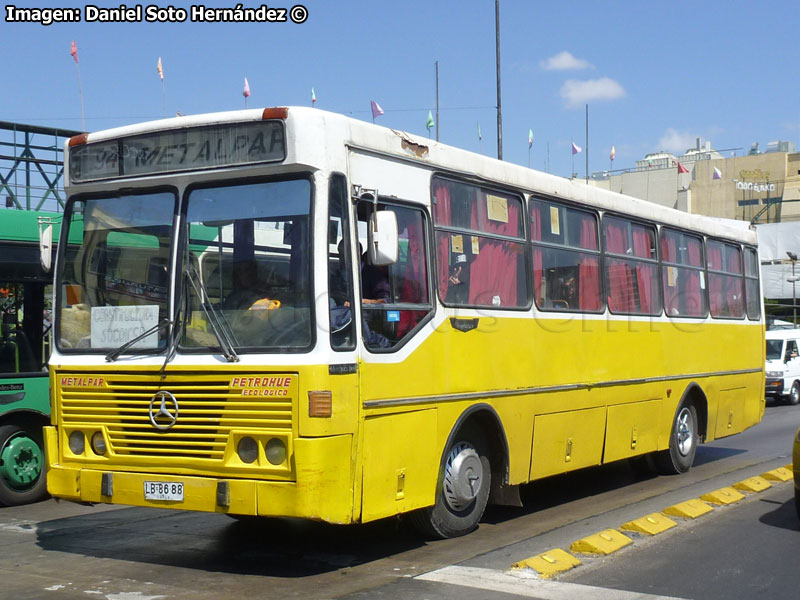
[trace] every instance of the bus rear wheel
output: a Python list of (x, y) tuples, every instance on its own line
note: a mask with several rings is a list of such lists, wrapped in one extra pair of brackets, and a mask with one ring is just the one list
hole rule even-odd
[(678, 408), (673, 424), (668, 449), (660, 452), (656, 456), (657, 465), (662, 473), (668, 475), (686, 473), (693, 464), (699, 439), (697, 411), (693, 404), (684, 402)]
[(437, 485), (436, 501), (433, 506), (414, 512), (411, 517), (414, 526), (426, 536), (434, 538), (450, 538), (465, 535), (476, 529), (488, 502), (491, 483), (491, 467), (485, 441), (482, 436), (474, 433), (468, 436), (457, 436), (447, 449)]
[(10, 424), (0, 426), (0, 506), (16, 506), (36, 502), (42, 500), (47, 496), (42, 436), (25, 430), (15, 425)]

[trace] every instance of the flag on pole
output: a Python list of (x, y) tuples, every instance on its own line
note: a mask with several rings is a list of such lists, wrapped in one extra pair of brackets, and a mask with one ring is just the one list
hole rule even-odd
[(383, 109), (379, 105), (376, 101), (370, 100), (371, 109), (373, 121), (377, 117), (383, 115), (384, 113)]
[(719, 168), (714, 167), (713, 172), (713, 177), (712, 175), (713, 180), (718, 180), (722, 178), (722, 174)]
[(482, 124), (478, 123), (478, 141), (480, 142), (483, 138), (483, 136), (481, 134), (481, 125)]
[(158, 58), (157, 67), (157, 71), (159, 76), (162, 81), (164, 80), (162, 61), (161, 57)]
[(431, 110), (429, 110), (429, 111), (426, 122), (426, 127), (429, 133), (431, 129), (435, 126), (435, 122)]
[(76, 63), (79, 63), (77, 45), (76, 47), (76, 43), (74, 40), (71, 42), (70, 53)]
[(242, 92), (245, 99), (249, 97), (251, 94), (250, 87), (247, 79), (245, 76), (244, 81), (244, 85), (243, 92)]
[(582, 148), (578, 146), (573, 142), (572, 143), (572, 155), (578, 154), (578, 153), (582, 152)]
[(532, 129), (529, 129), (528, 144), (530, 149), (532, 148), (534, 136), (533, 135)]
[(677, 165), (678, 174), (687, 173), (689, 173), (689, 170), (685, 167), (678, 160)]
[(311, 89), (311, 96), (312, 106), (313, 106), (317, 99), (315, 93), (313, 86)]
[(615, 148), (613, 144), (610, 153), (610, 159), (612, 162), (615, 158)]

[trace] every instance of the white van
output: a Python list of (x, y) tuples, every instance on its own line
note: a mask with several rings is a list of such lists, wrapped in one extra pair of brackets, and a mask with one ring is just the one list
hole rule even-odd
[(800, 338), (800, 329), (779, 329), (766, 332), (766, 397), (776, 399), (784, 399), (792, 404), (800, 404), (800, 357), (798, 349), (798, 342)]

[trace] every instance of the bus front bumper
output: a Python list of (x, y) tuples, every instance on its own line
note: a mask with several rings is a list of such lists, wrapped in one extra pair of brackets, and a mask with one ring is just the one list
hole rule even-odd
[[(55, 497), (78, 502), (107, 503), (246, 515), (297, 517), (343, 524), (353, 522), (354, 506), (353, 480), (350, 467), (351, 435), (293, 440), (297, 469), (295, 482), (284, 482), (207, 476), (135, 472), (87, 467), (68, 466), (59, 464), (56, 427), (44, 427), (48, 468), (47, 479), (48, 492)], [(162, 483), (172, 487), (173, 491), (180, 489), (182, 500), (158, 500), (145, 498), (145, 482)], [(333, 469), (330, 464), (332, 457), (342, 457)]]

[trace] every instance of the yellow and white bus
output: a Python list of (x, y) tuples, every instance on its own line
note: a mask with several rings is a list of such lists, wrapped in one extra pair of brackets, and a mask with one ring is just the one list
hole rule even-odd
[(699, 443), (739, 432), (759, 422), (764, 412), (764, 329), (755, 233), (744, 225), (690, 215), (318, 109), (290, 107), (178, 117), (71, 138), (65, 153), (68, 195), (56, 275), (55, 350), (50, 361), (53, 396), (52, 425), (46, 428), (48, 489), (54, 496), (71, 500), (354, 523), (408, 513), (426, 534), (442, 537), (462, 535), (476, 528), (487, 503), (517, 504), (519, 484), (585, 467), (648, 454), (668, 474), (689, 470)]

